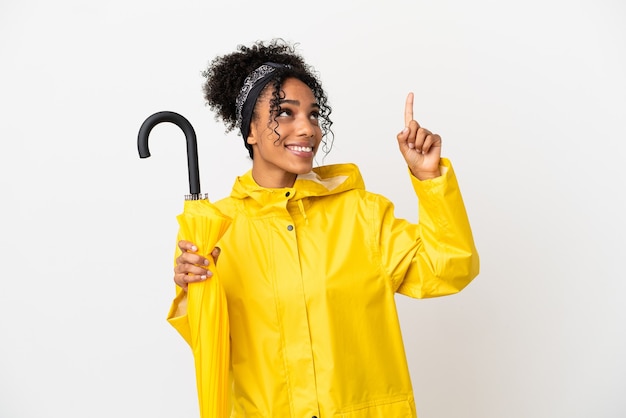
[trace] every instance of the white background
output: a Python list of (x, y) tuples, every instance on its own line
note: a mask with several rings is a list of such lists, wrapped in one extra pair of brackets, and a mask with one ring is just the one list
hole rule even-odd
[(483, 263), (480, 276), (460, 295), (423, 301), (397, 297), (420, 418), (485, 418), (626, 417), (626, 367), (625, 248), (624, 142), (626, 138), (626, 6), (621, 0), (429, 1), (321, 1), (313, 2), (111, 0), (106, 2), (1, 0), (0, 7), (0, 264), (0, 417), (198, 417), (191, 352), (164, 319), (173, 295), (172, 266), (176, 220), (188, 188), (184, 136), (173, 124), (156, 127), (149, 142), (153, 157), (140, 161), (135, 147), (138, 127), (153, 111), (172, 110), (187, 116), (199, 135), (202, 188), (215, 200), (228, 194), (235, 177), (250, 168), (240, 138), (215, 122), (202, 97), (200, 73), (214, 56), (232, 51), (239, 44), (277, 37), (300, 43), (299, 50), (320, 73), (333, 107), (335, 147), (324, 163), (353, 161), (360, 165), (369, 189), (393, 199), (398, 216), (416, 220), (416, 202), (394, 139), (403, 126), (403, 104), (407, 91), (416, 92), (415, 119), (443, 136), (444, 155), (453, 159)]

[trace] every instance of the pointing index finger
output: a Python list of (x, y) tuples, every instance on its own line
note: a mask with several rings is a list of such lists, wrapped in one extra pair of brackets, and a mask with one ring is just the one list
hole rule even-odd
[(405, 107), (404, 117), (405, 121), (405, 126), (408, 127), (412, 119), (413, 121), (413, 112), (414, 96), (413, 92), (410, 92), (407, 97)]

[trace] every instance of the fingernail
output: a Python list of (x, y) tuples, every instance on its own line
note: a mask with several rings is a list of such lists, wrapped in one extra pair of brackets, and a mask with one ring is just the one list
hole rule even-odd
[(415, 144), (413, 143), (408, 143), (408, 147), (411, 149), (414, 149), (415, 148)]
[(209, 260), (205, 259), (204, 262), (205, 267), (207, 265), (209, 265)]
[(191, 251), (196, 252), (198, 250), (196, 246), (195, 245), (191, 247)]
[(208, 277), (205, 275), (204, 275), (200, 276), (201, 281), (202, 280), (204, 280)]
[(409, 130), (408, 126), (407, 128), (406, 126), (402, 131), (401, 133), (407, 133)]

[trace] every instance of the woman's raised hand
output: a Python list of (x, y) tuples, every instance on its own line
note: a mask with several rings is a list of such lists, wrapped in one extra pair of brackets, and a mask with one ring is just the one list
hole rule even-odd
[[(176, 284), (186, 291), (189, 283), (199, 282), (211, 277), (213, 273), (209, 270), (210, 264), (209, 260), (197, 254), (197, 248), (192, 242), (182, 240), (178, 242), (178, 246), (182, 252), (180, 256), (176, 258), (176, 262), (174, 280)], [(211, 254), (216, 264), (220, 253), (220, 247), (215, 247)]]
[(441, 175), (439, 166), (441, 154), (441, 137), (420, 126), (418, 122), (413, 119), (413, 115), (414, 93), (409, 93), (406, 100), (404, 115), (405, 123), (405, 127), (397, 136), (397, 138), (400, 150), (409, 168), (415, 177), (421, 180), (431, 179)]

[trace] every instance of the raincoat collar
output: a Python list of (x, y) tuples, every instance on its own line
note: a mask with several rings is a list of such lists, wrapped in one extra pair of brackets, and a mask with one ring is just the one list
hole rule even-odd
[(337, 164), (325, 166), (315, 167), (311, 172), (298, 176), (293, 187), (289, 188), (265, 188), (260, 186), (254, 181), (251, 170), (236, 179), (230, 197), (237, 199), (244, 199), (251, 198), (262, 206), (273, 205), (281, 201), (285, 202), (285, 196), (290, 200), (299, 200), (309, 197), (317, 197), (335, 194), (354, 189), (365, 189), (364, 182), (357, 166), (353, 164)]

